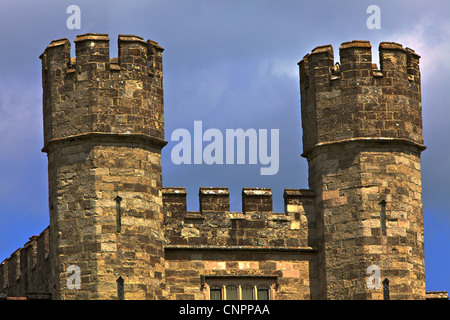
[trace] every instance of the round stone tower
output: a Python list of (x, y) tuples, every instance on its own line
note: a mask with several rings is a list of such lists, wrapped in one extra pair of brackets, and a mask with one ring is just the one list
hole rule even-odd
[(370, 43), (366, 41), (354, 41), (341, 44), (340, 50), (340, 61), (335, 63), (331, 45), (317, 47), (299, 62), (304, 156), (309, 162), (309, 186), (316, 194), (317, 215), (319, 240), (320, 294), (322, 299), (425, 299), (424, 254), (420, 154), (423, 150), (421, 93), (420, 86), (419, 57), (414, 51), (395, 43), (384, 42), (379, 45), (380, 68), (372, 64)]
[(162, 202), (161, 151), (165, 144), (164, 135), (162, 74), (162, 48), (155, 42), (131, 35), (118, 35), (118, 58), (110, 59), (108, 34), (85, 34), (77, 37), (75, 41), (76, 58), (70, 58), (71, 44), (67, 39), (53, 40), (41, 56), (42, 64), (44, 132), (44, 151), (48, 156), (50, 231), (51, 286), (54, 299), (163, 299), (164, 280), (163, 227)]

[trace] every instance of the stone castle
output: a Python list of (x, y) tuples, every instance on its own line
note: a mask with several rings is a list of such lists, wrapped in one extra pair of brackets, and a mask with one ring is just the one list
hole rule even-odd
[(78, 35), (75, 41), (76, 58), (71, 57), (71, 43), (66, 39), (53, 40), (40, 57), (42, 61), (44, 138), (43, 152), (47, 153), (50, 225), (38, 236), (34, 236), (0, 265), (0, 292), (4, 298), (51, 299), (258, 299), (449, 299), (446, 292), (425, 292), (423, 219), (420, 154), (423, 150), (421, 93), (419, 57), (413, 50), (389, 41), (379, 44), (380, 66), (372, 65), (371, 44), (366, 41), (354, 41), (341, 44), (339, 63), (335, 63), (331, 45), (317, 47), (299, 62), (304, 156), (309, 165), (309, 189), (288, 189), (284, 191), (285, 211), (280, 213), (272, 212), (272, 191), (266, 188), (243, 188), (242, 193), (242, 212), (231, 212), (228, 188), (199, 188), (199, 212), (187, 211), (185, 189), (162, 187), (161, 151), (165, 145), (163, 92), (162, 49), (156, 42), (132, 35), (119, 35), (118, 40), (118, 58), (110, 58), (108, 34), (89, 34)]

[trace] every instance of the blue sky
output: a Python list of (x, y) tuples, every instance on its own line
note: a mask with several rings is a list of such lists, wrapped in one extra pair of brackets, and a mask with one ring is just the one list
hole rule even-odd
[[(393, 41), (414, 49), (421, 57), (424, 140), (427, 149), (422, 155), (426, 279), (427, 291), (450, 290), (450, 248), (450, 149), (449, 103), (450, 63), (450, 3), (446, 1), (294, 1), (281, 0), (207, 1), (201, 0), (169, 1), (0, 1), (0, 262), (34, 235), (38, 234), (49, 224), (47, 196), (47, 159), (42, 149), (42, 95), (40, 55), (53, 39), (66, 38), (73, 42), (77, 34), (92, 32), (108, 33), (111, 40), (111, 57), (117, 56), (117, 34), (135, 34), (158, 42), (164, 49), (164, 83), (166, 138), (169, 143), (163, 151), (163, 186), (186, 187), (188, 194), (188, 210), (198, 210), (198, 188), (205, 186), (228, 187), (231, 194), (231, 211), (241, 211), (241, 191), (243, 187), (272, 187), (275, 211), (283, 211), (283, 188), (307, 188), (307, 162), (300, 155), (302, 151), (299, 83), (297, 62), (318, 45), (332, 44), (337, 57), (340, 43), (353, 40), (369, 40), (373, 48), (373, 60), (378, 63), (377, 48), (380, 41)], [(263, 176), (259, 174), (260, 165), (174, 165), (169, 154), (175, 143), (169, 141), (172, 132), (180, 127), (192, 131), (195, 120), (202, 120), (204, 129), (217, 128), (223, 132), (229, 128), (280, 129), (280, 166), (277, 175)], [(69, 30), (66, 25), (68, 5), (78, 5), (81, 10), (81, 30)], [(381, 29), (369, 29), (365, 24), (370, 15), (365, 12), (371, 4), (381, 8)]]

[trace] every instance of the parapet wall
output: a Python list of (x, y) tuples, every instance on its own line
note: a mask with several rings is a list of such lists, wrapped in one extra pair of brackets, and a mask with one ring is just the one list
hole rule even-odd
[(18, 249), (0, 264), (0, 293), (5, 293), (7, 297), (26, 297), (30, 299), (50, 298), (49, 278), (50, 274), (49, 253), (49, 229), (48, 227), (38, 236), (32, 236), (29, 240), (23, 247)]
[(315, 227), (315, 194), (309, 190), (297, 189), (286, 189), (284, 193), (285, 213), (272, 213), (272, 189), (260, 188), (244, 188), (242, 192), (242, 212), (230, 212), (229, 188), (199, 188), (199, 205), (200, 211), (187, 211), (186, 196), (186, 188), (163, 188), (163, 202), (165, 217), (166, 247), (174, 246), (199, 247), (228, 247), (281, 248), (289, 249), (302, 247), (311, 248), (316, 246)]
[(423, 145), (422, 128), (422, 113), (420, 83), (419, 56), (410, 48), (404, 48), (399, 44), (391, 42), (382, 42), (379, 46), (380, 69), (372, 63), (372, 47), (368, 41), (354, 41), (344, 43), (339, 47), (340, 60), (335, 63), (332, 45), (318, 46), (299, 62), (304, 153), (305, 157), (317, 145), (355, 139), (401, 140), (419, 145)]
[(130, 134), (150, 136), (162, 140), (164, 139), (163, 91), (162, 84), (162, 49), (155, 41), (145, 41), (140, 37), (133, 35), (118, 35), (118, 58), (109, 58), (109, 38), (107, 34), (98, 34), (90, 33), (77, 36), (75, 40), (75, 49), (76, 57), (71, 58), (71, 45), (68, 39), (53, 40), (41, 56), (42, 64), (44, 128), (44, 152), (50, 142), (69, 137), (74, 137), (91, 133), (104, 134)]

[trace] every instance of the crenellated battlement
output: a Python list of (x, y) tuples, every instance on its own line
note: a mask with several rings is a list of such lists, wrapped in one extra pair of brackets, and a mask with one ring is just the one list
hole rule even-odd
[[(379, 46), (379, 54), (380, 68), (377, 68), (372, 62), (372, 47), (369, 41), (359, 41), (344, 42), (339, 48), (339, 61), (335, 63), (333, 47), (330, 45), (323, 45), (315, 48), (298, 63), (304, 79), (310, 79), (314, 78), (320, 80), (322, 76), (327, 76), (331, 80), (338, 80), (336, 79), (348, 80), (354, 78), (362, 78), (371, 76), (380, 77), (397, 77), (406, 79), (415, 83), (420, 84), (419, 55), (409, 48), (405, 48), (400, 44), (393, 42), (381, 42)], [(404, 77), (405, 73), (409, 76)]]
[(369, 41), (353, 41), (343, 43), (339, 49), (339, 61), (335, 63), (332, 45), (316, 47), (299, 62), (302, 108), (304, 153), (306, 157), (316, 147), (325, 144), (362, 139), (400, 141), (411, 144), (423, 149), (422, 126), (422, 112), (420, 86), (419, 56), (411, 49), (393, 42), (383, 42), (379, 44), (380, 69), (372, 61), (372, 47)]
[(50, 142), (72, 137), (94, 133), (113, 134), (134, 134), (164, 140), (163, 94), (162, 81), (162, 56), (163, 48), (153, 41), (145, 41), (140, 37), (133, 35), (118, 35), (118, 58), (110, 58), (109, 39), (107, 34), (88, 33), (75, 37), (75, 57), (71, 57), (71, 42), (67, 39), (53, 40), (40, 57), (42, 62), (44, 127), (44, 151), (46, 151)]
[(36, 298), (48, 298), (50, 292), (48, 281), (50, 275), (49, 254), (49, 228), (47, 227), (40, 235), (30, 237), (28, 242), (24, 244), (23, 248), (18, 248), (11, 256), (0, 263), (0, 291), (8, 295), (6, 296)]
[[(160, 55), (164, 50), (157, 42), (150, 40), (144, 41), (143, 38), (135, 35), (118, 35), (118, 58), (110, 58), (109, 37), (107, 34), (91, 33), (86, 34), (78, 35), (74, 41), (75, 45), (75, 57), (70, 57), (71, 49), (71, 42), (66, 38), (53, 40), (40, 57), (44, 71), (51, 75), (64, 70), (69, 73), (77, 71), (77, 72), (92, 71), (96, 69), (99, 71), (146, 71), (152, 77), (162, 72), (161, 64), (162, 60)], [(83, 79), (84, 75), (78, 75), (77, 79)], [(124, 73), (121, 77), (126, 76), (128, 72), (122, 72)]]
[(310, 247), (315, 245), (315, 196), (312, 191), (300, 189), (286, 189), (284, 193), (285, 212), (281, 213), (272, 212), (272, 190), (267, 188), (242, 188), (242, 212), (230, 212), (230, 196), (228, 188), (199, 188), (199, 205), (200, 211), (187, 211), (186, 194), (185, 188), (163, 188), (163, 203), (165, 215), (166, 244), (171, 245), (210, 246), (224, 245), (239, 246), (264, 246)]

